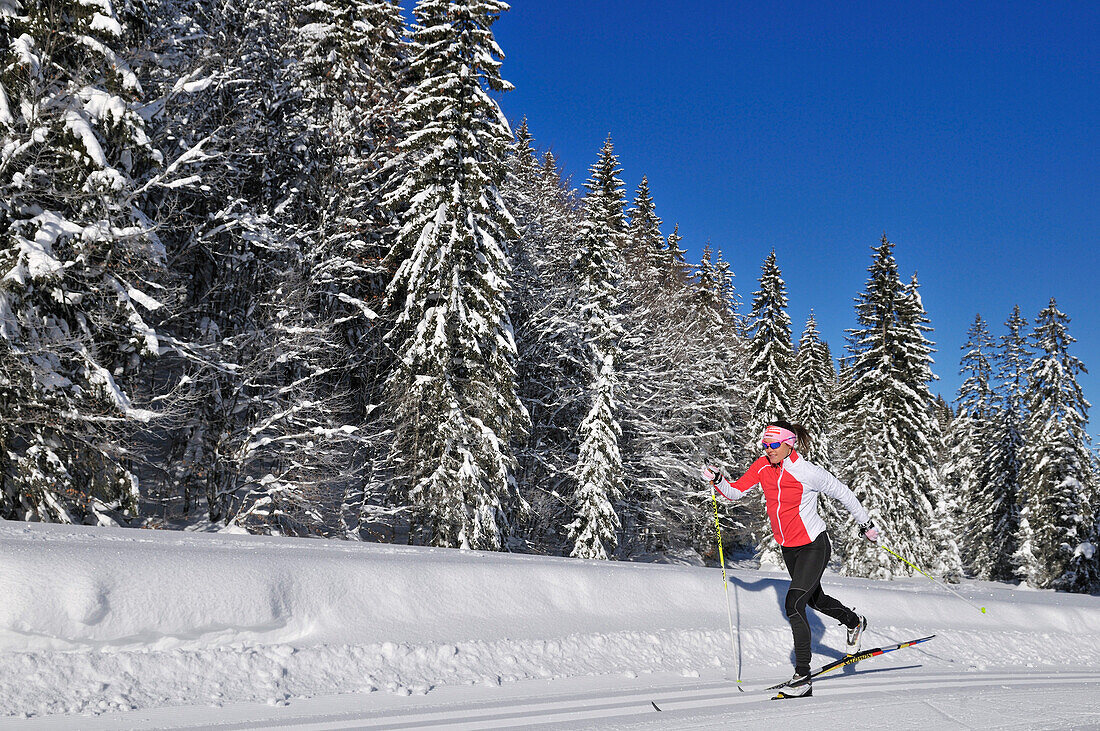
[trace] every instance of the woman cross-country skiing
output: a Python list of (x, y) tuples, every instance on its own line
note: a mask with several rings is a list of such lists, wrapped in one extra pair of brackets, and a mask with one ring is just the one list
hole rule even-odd
[(811, 654), (811, 633), (805, 610), (808, 606), (837, 620), (848, 628), (847, 650), (850, 655), (859, 651), (862, 634), (867, 626), (867, 620), (822, 591), (820, 580), (830, 557), (831, 547), (824, 522), (817, 511), (818, 495), (823, 493), (842, 502), (857, 522), (868, 540), (877, 541), (879, 535), (868, 514), (850, 489), (828, 471), (807, 461), (794, 449), (796, 445), (808, 449), (810, 438), (804, 426), (780, 420), (767, 424), (762, 439), (764, 455), (755, 461), (744, 475), (732, 483), (715, 467), (707, 466), (702, 469), (703, 477), (724, 497), (733, 501), (758, 484), (762, 487), (774, 537), (780, 546), (791, 580), (785, 599), (785, 611), (793, 632), (796, 662), (794, 675), (780, 693), (780, 697), (807, 697), (812, 695), (812, 685), (809, 679)]

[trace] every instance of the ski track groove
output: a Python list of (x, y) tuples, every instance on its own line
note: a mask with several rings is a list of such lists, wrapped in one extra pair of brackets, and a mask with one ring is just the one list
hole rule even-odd
[[(739, 707), (771, 708), (772, 702), (761, 687), (741, 695), (732, 685), (709, 683), (703, 688), (664, 687), (619, 693), (573, 693), (553, 699), (518, 698), (515, 702), (466, 704), (391, 710), (327, 714), (217, 725), (218, 731), (238, 731), (263, 728), (293, 728), (299, 731), (329, 731), (337, 729), (385, 729), (389, 730), (443, 728), (464, 731), (485, 729), (528, 728), (538, 725), (581, 724), (590, 725), (596, 722), (642, 720), (655, 721), (651, 701), (660, 706), (670, 729), (687, 713), (712, 715)], [(1097, 684), (1100, 691), (1100, 681), (1094, 673), (1059, 673), (1038, 675), (994, 673), (980, 676), (969, 674), (906, 677), (905, 690), (948, 690), (996, 686), (1003, 688), (1014, 686)], [(841, 699), (854, 695), (896, 694), (896, 679), (853, 684), (849, 687), (830, 685), (828, 694), (815, 696), (810, 703)], [(949, 723), (963, 729), (975, 729), (923, 697), (918, 702), (929, 707)], [(173, 731), (185, 731), (211, 727), (207, 724), (200, 726), (172, 726)], [(811, 706), (804, 711), (812, 716), (815, 709)], [(723, 693), (714, 692), (721, 687), (728, 688)]]
[(975, 727), (961, 720), (953, 715), (942, 709), (926, 698), (920, 700), (927, 706), (940, 715), (953, 722), (959, 725), (959, 727), (973, 731)]

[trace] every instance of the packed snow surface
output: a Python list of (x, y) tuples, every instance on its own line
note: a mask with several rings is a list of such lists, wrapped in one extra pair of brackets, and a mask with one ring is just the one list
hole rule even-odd
[[(791, 674), (791, 635), (781, 607), (787, 578), (779, 572), (731, 569), (728, 592), (735, 630), (731, 637), (721, 570), (696, 566), (593, 561), (332, 541), (0, 522), (0, 728), (148, 728), (301, 726), (310, 728), (493, 727), (545, 724), (549, 728), (690, 728), (761, 727), (813, 711), (840, 723), (890, 717), (893, 727), (1022, 727), (1099, 726), (1100, 599), (969, 581), (954, 588), (988, 612), (984, 613), (925, 579), (881, 582), (825, 575), (825, 590), (869, 617), (865, 649), (936, 633), (936, 639), (821, 677), (810, 700), (773, 702), (759, 689)], [(814, 666), (843, 655), (844, 628), (814, 615)]]

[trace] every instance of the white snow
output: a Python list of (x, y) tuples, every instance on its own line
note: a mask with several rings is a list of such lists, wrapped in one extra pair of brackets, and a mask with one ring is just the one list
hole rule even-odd
[[(768, 728), (818, 712), (834, 724), (950, 727), (1091, 726), (1097, 722), (1095, 695), (1099, 689), (1100, 598), (971, 582), (955, 588), (988, 610), (984, 615), (925, 579), (884, 583), (826, 575), (825, 589), (870, 617), (865, 648), (936, 633), (933, 641), (867, 661), (819, 680), (812, 700), (774, 704), (756, 689), (790, 675), (791, 637), (782, 612), (785, 574), (748, 570), (730, 571), (735, 631), (731, 639), (720, 570), (688, 566), (619, 563), (332, 541), (0, 522), (0, 717), (0, 728), (182, 728), (228, 724), (330, 728), (418, 727), (488, 728), (543, 723), (560, 728)], [(843, 630), (814, 616), (815, 665), (843, 654)], [(734, 690), (739, 671), (747, 694)]]
[(127, 105), (125, 100), (118, 96), (92, 86), (85, 86), (76, 95), (81, 99), (84, 111), (90, 119), (99, 122), (107, 121), (109, 116), (111, 123), (116, 123), (124, 119), (127, 111)]
[[(96, 363), (85, 350), (83, 353), (87, 368), (87, 376), (89, 383), (98, 388), (101, 394), (112, 401), (119, 410), (129, 418), (146, 423), (150, 422), (157, 415), (153, 412), (148, 410), (134, 408), (129, 398), (118, 386), (111, 373)], [(158, 346), (151, 330), (146, 327), (143, 331), (146, 339), (146, 347), (155, 353)], [(152, 342), (149, 341), (152, 336)]]
[(130, 285), (126, 291), (129, 297), (136, 302), (149, 311), (154, 311), (164, 306), (159, 301)]
[(37, 75), (40, 69), (41, 59), (33, 51), (35, 44), (34, 38), (25, 33), (11, 42), (11, 47), (18, 59), (18, 65), (26, 66), (29, 73), (32, 77)]
[(194, 93), (202, 91), (209, 87), (214, 82), (214, 75), (202, 76), (204, 69), (199, 68), (176, 81), (172, 89), (172, 94), (181, 93)]
[(0, 124), (11, 126), (14, 124), (14, 119), (11, 113), (8, 97), (2, 83), (0, 83)]
[(115, 71), (121, 77), (123, 88), (141, 94), (141, 87), (136, 75), (123, 60), (118, 57), (113, 50), (98, 40), (89, 36), (84, 35), (77, 38), (78, 41), (104, 57)]
[(33, 218), (31, 222), (37, 229), (33, 240), (17, 237), (18, 253), (15, 265), (3, 278), (25, 283), (27, 274), (32, 279), (40, 279), (50, 277), (63, 269), (63, 264), (54, 256), (53, 247), (59, 237), (77, 235), (83, 233), (84, 227), (69, 221), (54, 211), (44, 211)]
[(89, 158), (101, 168), (108, 167), (106, 156), (93, 130), (89, 120), (82, 110), (70, 109), (65, 111), (65, 127), (82, 142)]
[(123, 30), (119, 22), (115, 19), (96, 12), (93, 16), (90, 26), (91, 30), (96, 30), (113, 36), (118, 38), (122, 37)]

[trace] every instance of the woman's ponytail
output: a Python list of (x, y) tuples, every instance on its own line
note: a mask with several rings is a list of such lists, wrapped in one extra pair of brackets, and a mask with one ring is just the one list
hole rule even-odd
[(797, 438), (797, 447), (799, 452), (804, 454), (810, 450), (813, 442), (813, 438), (805, 427), (801, 424), (793, 424), (785, 420), (770, 421), (768, 426), (776, 426), (785, 429), (794, 433)]
[(796, 434), (798, 441), (797, 446), (799, 451), (803, 454), (811, 450), (813, 439), (806, 428), (801, 424), (793, 424), (791, 430)]

